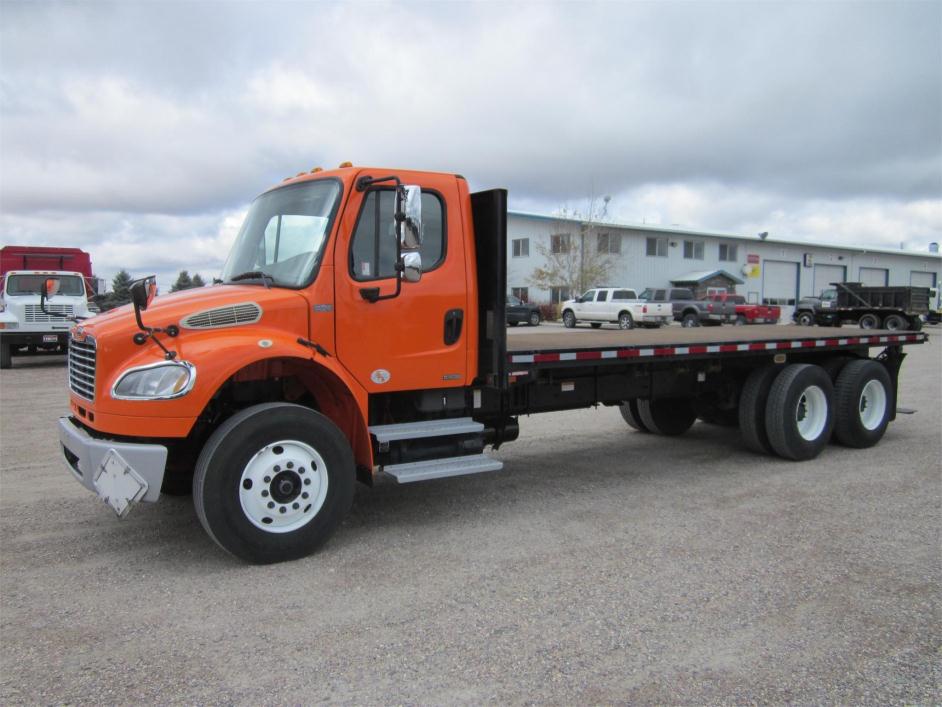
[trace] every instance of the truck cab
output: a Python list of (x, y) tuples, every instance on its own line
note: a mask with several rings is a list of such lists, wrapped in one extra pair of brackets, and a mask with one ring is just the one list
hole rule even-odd
[[(0, 368), (11, 368), (14, 353), (44, 351), (65, 351), (68, 346), (72, 317), (90, 317), (85, 280), (82, 273), (35, 270), (13, 270), (5, 273), (0, 280)], [(51, 300), (46, 302), (44, 312), (40, 300), (40, 293), (43, 282), (50, 278), (56, 278), (59, 283), (59, 291)]]

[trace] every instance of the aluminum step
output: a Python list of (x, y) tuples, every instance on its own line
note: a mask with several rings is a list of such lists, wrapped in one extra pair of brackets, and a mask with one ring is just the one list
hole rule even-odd
[(431, 437), (482, 433), (485, 426), (469, 417), (461, 418), (425, 421), (385, 425), (377, 425), (369, 427), (370, 434), (374, 436), (378, 442), (382, 443), (408, 439), (417, 439)]
[(394, 477), (398, 483), (407, 483), (432, 479), (473, 474), (503, 469), (503, 462), (481, 454), (455, 457), (391, 465), (387, 465), (383, 468), (383, 472)]

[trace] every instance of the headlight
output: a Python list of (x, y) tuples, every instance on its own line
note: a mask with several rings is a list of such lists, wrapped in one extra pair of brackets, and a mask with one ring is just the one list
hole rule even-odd
[(112, 397), (116, 399), (129, 400), (142, 400), (171, 399), (183, 396), (191, 390), (195, 382), (196, 370), (192, 364), (184, 361), (178, 362), (163, 362), (131, 369), (122, 374), (112, 389)]

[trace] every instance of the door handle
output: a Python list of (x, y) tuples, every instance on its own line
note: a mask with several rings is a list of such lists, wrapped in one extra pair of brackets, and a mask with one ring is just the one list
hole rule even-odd
[(444, 341), (445, 345), (452, 345), (457, 342), (461, 334), (463, 319), (463, 310), (459, 309), (453, 309), (446, 312), (444, 320)]

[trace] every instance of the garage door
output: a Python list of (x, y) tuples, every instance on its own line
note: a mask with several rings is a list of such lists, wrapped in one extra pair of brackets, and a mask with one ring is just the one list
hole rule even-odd
[(859, 277), (861, 283), (868, 286), (886, 286), (888, 283), (888, 270), (881, 268), (871, 268), (861, 267)]
[(814, 282), (812, 294), (816, 296), (820, 294), (822, 290), (830, 288), (832, 282), (845, 282), (846, 268), (842, 265), (824, 265), (814, 264)]
[(920, 287), (925, 287), (930, 288), (935, 287), (936, 281), (936, 273), (932, 272), (912, 271), (910, 282), (911, 286)]
[(798, 291), (798, 278), (799, 266), (797, 262), (774, 261), (766, 260), (763, 265), (763, 304), (795, 305)]

